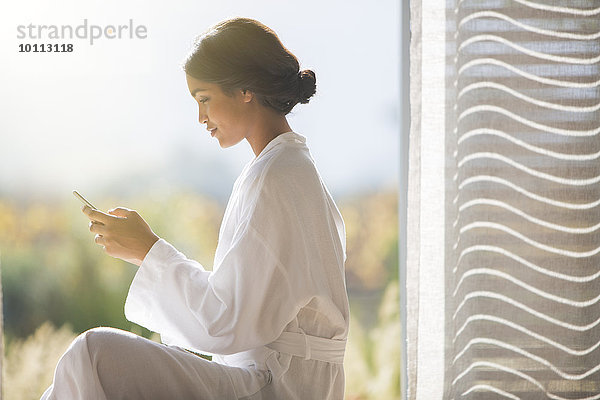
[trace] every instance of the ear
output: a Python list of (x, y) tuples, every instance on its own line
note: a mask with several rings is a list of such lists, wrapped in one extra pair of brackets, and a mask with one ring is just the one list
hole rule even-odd
[(243, 101), (247, 103), (252, 101), (252, 100), (254, 97), (254, 93), (251, 91), (247, 89), (242, 89), (241, 92), (242, 97)]

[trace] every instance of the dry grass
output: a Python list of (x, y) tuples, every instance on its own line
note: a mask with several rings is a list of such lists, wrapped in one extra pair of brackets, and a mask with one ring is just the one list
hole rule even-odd
[(59, 359), (76, 336), (67, 326), (57, 329), (49, 323), (45, 323), (36, 330), (34, 334), (23, 340), (15, 340), (7, 349), (6, 356), (4, 362), (3, 383), (4, 400), (26, 400), (39, 399), (41, 395), (52, 382), (54, 369)]
[(367, 332), (352, 318), (344, 363), (346, 378), (346, 400), (366, 400), (370, 399), (385, 400), (400, 399), (400, 385), (401, 327), (399, 307), (399, 286), (397, 281), (392, 281), (387, 288), (380, 306), (377, 325)]

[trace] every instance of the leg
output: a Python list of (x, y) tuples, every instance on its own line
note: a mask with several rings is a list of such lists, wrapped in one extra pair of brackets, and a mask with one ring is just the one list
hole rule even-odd
[(171, 398), (194, 399), (237, 399), (227, 367), (206, 360), (178, 348), (159, 344), (127, 332), (111, 328), (97, 328), (85, 332), (77, 337), (59, 361), (55, 373), (54, 382), (41, 399), (160, 399)]

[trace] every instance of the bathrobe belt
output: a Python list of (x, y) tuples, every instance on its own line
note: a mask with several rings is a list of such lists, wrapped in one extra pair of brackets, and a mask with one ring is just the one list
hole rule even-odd
[(337, 340), (308, 335), (303, 332), (298, 333), (290, 332), (283, 332), (279, 338), (266, 346), (277, 351), (301, 357), (307, 360), (312, 359), (338, 364), (343, 364), (346, 342), (346, 340)]

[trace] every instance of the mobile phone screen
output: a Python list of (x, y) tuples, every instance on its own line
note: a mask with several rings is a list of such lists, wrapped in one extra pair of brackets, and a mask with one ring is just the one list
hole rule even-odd
[(98, 209), (93, 205), (86, 199), (80, 194), (75, 190), (73, 190), (73, 194), (83, 203), (87, 205), (93, 209)]

